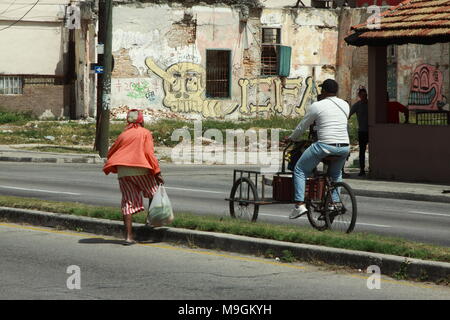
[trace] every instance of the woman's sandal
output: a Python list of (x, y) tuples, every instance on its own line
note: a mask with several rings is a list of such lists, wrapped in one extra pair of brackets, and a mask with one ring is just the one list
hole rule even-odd
[(136, 244), (136, 241), (134, 240), (124, 240), (126, 241), (122, 244), (125, 246), (128, 246)]

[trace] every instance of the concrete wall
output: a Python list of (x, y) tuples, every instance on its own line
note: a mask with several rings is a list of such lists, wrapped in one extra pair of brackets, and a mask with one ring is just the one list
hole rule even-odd
[(447, 126), (426, 126), (406, 125), (378, 124), (370, 128), (370, 141), (378, 141), (370, 144), (370, 153), (374, 156), (370, 158), (371, 175), (376, 178), (381, 179), (421, 182), (450, 183), (450, 138), (450, 128)]
[(370, 15), (365, 8), (357, 9), (343, 8), (339, 17), (339, 38), (337, 52), (337, 72), (336, 79), (340, 86), (339, 92), (339, 96), (351, 103), (354, 103), (358, 100), (357, 95), (357, 91), (360, 86), (368, 87), (368, 50), (367, 46), (360, 47), (350, 46), (343, 39), (350, 34), (351, 26), (359, 24), (367, 20)]
[[(0, 73), (5, 74), (28, 74), (51, 75), (64, 75), (64, 70), (63, 61), (64, 33), (62, 24), (57, 22), (21, 22), (16, 24), (13, 28), (9, 28), (2, 31), (0, 37), (2, 45), (0, 52)], [(10, 25), (12, 21), (0, 21), (0, 29)]]
[[(307, 8), (294, 9), (290, 8), (250, 9), (249, 16), (245, 23), (240, 20), (240, 8), (233, 7), (200, 5), (190, 8), (146, 3), (138, 5), (132, 4), (115, 6), (113, 20), (113, 52), (116, 63), (112, 83), (112, 107), (124, 106), (145, 108), (168, 109), (194, 117), (236, 118), (244, 116), (275, 114), (294, 116), (304, 114), (305, 108), (315, 99), (317, 84), (327, 78), (335, 78), (338, 34), (338, 16), (335, 10)], [(260, 77), (261, 57), (261, 27), (281, 28), (281, 44), (292, 47), (291, 71), (283, 86), (281, 77)], [(206, 57), (206, 49), (231, 50), (231, 97), (227, 99), (209, 99), (205, 97)], [(183, 77), (189, 72), (198, 76), (196, 89), (189, 92), (178, 92), (170, 86), (171, 74), (176, 71), (181, 72)], [(180, 94), (186, 98), (176, 98)]]

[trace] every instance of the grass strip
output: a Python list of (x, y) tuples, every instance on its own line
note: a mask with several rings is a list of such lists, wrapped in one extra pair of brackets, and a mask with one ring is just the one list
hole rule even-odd
[[(235, 219), (230, 217), (202, 216), (186, 213), (175, 213), (175, 219), (170, 226), (176, 228), (183, 228), (202, 231), (207, 231), (232, 234), (267, 239), (324, 246), (338, 248), (394, 255), (426, 260), (450, 262), (450, 248), (411, 241), (400, 238), (383, 236), (369, 233), (357, 232), (346, 234), (330, 231), (320, 232), (311, 228), (285, 225), (277, 225), (258, 222), (254, 223)], [(0, 196), (0, 206), (6, 207), (28, 209), (99, 218), (114, 220), (122, 220), (122, 215), (119, 208), (88, 205), (79, 203), (73, 203), (7, 196)], [(139, 223), (145, 223), (147, 213), (143, 212), (133, 216), (133, 221)]]
[[(6, 112), (0, 109), (0, 125), (8, 125), (0, 130), (0, 144), (15, 144), (38, 143), (61, 145), (71, 145), (90, 146), (94, 144), (96, 128), (96, 124), (76, 121), (42, 121), (34, 120), (25, 114), (21, 113)], [(280, 128), (279, 137), (281, 139), (285, 136), (290, 134), (300, 121), (301, 117), (293, 118), (288, 118), (280, 116), (272, 116), (267, 118), (252, 118), (239, 121), (205, 120), (201, 122), (202, 132), (203, 133), (210, 129), (216, 129), (220, 131), (225, 139), (227, 130), (271, 129)], [(180, 140), (172, 141), (172, 134), (177, 129), (184, 128), (188, 130), (193, 138), (194, 134), (194, 121), (188, 121), (169, 119), (161, 119), (151, 123), (146, 123), (145, 127), (153, 133), (154, 143), (158, 146), (163, 146), (172, 147), (178, 144)], [(116, 140), (118, 136), (124, 129), (126, 124), (125, 121), (115, 121), (110, 123), (109, 134), (109, 140), (110, 144)], [(357, 143), (357, 127), (356, 116), (350, 120), (350, 137), (352, 144)], [(267, 137), (270, 138), (270, 132)]]

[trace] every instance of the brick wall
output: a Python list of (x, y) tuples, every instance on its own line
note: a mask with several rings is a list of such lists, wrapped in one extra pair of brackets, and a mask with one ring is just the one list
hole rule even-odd
[(140, 76), (138, 71), (136, 67), (132, 65), (132, 62), (128, 52), (128, 50), (122, 48), (118, 52), (114, 52), (114, 69), (112, 73), (112, 77), (115, 78), (119, 78), (126, 77), (124, 78), (134, 77), (138, 77)]
[(56, 117), (67, 116), (68, 110), (64, 105), (68, 105), (69, 85), (24, 85), (23, 90), (23, 94), (19, 95), (0, 95), (0, 106), (8, 110), (15, 111), (32, 111), (33, 115), (38, 116), (42, 115), (46, 110), (50, 110)]

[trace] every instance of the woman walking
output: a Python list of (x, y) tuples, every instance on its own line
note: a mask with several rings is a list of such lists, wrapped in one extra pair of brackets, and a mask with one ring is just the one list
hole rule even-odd
[(144, 119), (142, 111), (137, 109), (131, 109), (127, 115), (127, 126), (108, 151), (107, 160), (103, 168), (104, 174), (114, 173), (118, 174), (119, 185), (122, 195), (121, 208), (125, 229), (125, 245), (130, 245), (135, 243), (132, 231), (132, 215), (144, 210), (143, 197), (152, 198), (158, 187), (158, 185), (164, 183), (157, 158), (154, 154), (154, 147), (153, 138), (151, 132), (144, 128)]

